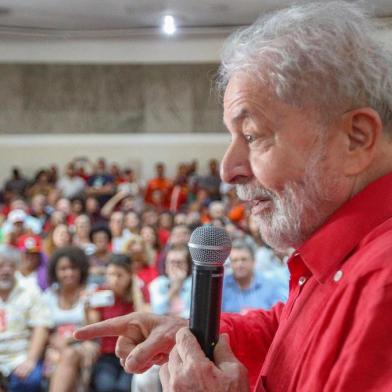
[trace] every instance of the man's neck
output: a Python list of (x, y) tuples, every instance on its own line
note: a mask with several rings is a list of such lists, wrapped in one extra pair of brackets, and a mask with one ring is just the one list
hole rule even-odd
[(253, 279), (253, 275), (251, 275), (251, 276), (243, 278), (238, 279), (238, 278), (235, 279), (237, 283), (241, 289), (247, 289), (249, 288), (251, 284)]
[(10, 294), (15, 286), (15, 282), (12, 287), (8, 289), (3, 289), (5, 290), (0, 289), (0, 297), (2, 301), (6, 301), (8, 298)]

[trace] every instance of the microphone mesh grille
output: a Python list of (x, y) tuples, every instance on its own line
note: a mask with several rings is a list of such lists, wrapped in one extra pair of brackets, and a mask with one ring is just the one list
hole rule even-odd
[(217, 265), (223, 265), (230, 253), (231, 249), (231, 240), (226, 230), (210, 225), (204, 225), (195, 229), (190, 237), (189, 246), (190, 252), (194, 263), (214, 266)]

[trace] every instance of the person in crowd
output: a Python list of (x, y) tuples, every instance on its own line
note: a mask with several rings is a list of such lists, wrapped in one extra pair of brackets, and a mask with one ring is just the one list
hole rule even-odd
[(48, 340), (49, 330), (53, 325), (50, 311), (43, 300), (39, 291), (29, 285), (22, 285), (15, 275), (20, 261), (20, 253), (14, 248), (7, 246), (1, 246), (0, 251), (0, 372), (7, 380), (7, 391), (12, 392), (40, 392), (42, 377), (42, 357)]
[(50, 183), (49, 179), (50, 180), (47, 170), (42, 169), (37, 172), (37, 173), (31, 185), (27, 188), (26, 192), (27, 196), (31, 197), (35, 195), (36, 194), (42, 194), (46, 196), (50, 193), (49, 192), (55, 187)]
[(173, 245), (168, 252), (166, 256), (165, 269), (165, 274), (159, 276), (152, 281), (149, 288), (151, 304), (151, 312), (164, 315), (174, 315), (186, 318), (189, 317), (191, 293), (191, 258), (187, 247), (183, 245)]
[(197, 183), (198, 188), (206, 190), (208, 194), (212, 201), (221, 199), (220, 193), (220, 189), (221, 179), (219, 173), (219, 162), (215, 159), (211, 159), (208, 163), (209, 173), (204, 176), (199, 176)]
[(89, 283), (99, 284), (98, 285), (103, 283), (106, 272), (106, 268), (111, 256), (111, 245), (112, 235), (109, 229), (106, 225), (99, 225), (92, 228), (90, 232), (90, 240), (95, 247), (95, 251), (89, 258), (90, 267), (89, 272), (89, 277), (88, 279)]
[(228, 218), (226, 218), (226, 215), (224, 203), (221, 201), (216, 200), (211, 202), (208, 207), (208, 213), (210, 222), (212, 222), (215, 220), (221, 220), (224, 227), (224, 224), (229, 222)]
[(58, 199), (58, 200), (56, 203), (55, 210), (58, 211), (62, 212), (66, 218), (67, 225), (68, 224), (72, 224), (71, 209), (71, 203), (70, 199), (69, 199), (62, 197)]
[(165, 167), (164, 163), (160, 162), (155, 165), (156, 176), (148, 181), (146, 186), (145, 195), (145, 203), (152, 206), (161, 211), (170, 209), (170, 198), (172, 190), (173, 185), (171, 180), (166, 177), (165, 171)]
[(83, 214), (75, 218), (74, 226), (73, 245), (79, 247), (85, 251), (86, 255), (91, 256), (95, 251), (95, 245), (91, 241), (90, 236), (91, 226), (90, 219), (87, 215)]
[(9, 213), (6, 221), (3, 226), (3, 231), (5, 238), (5, 242), (11, 245), (16, 246), (17, 243), (20, 237), (30, 232), (32, 232), (26, 227), (25, 222), (28, 215), (22, 210), (18, 209), (12, 211)]
[(109, 230), (111, 231), (112, 239), (112, 250), (114, 253), (118, 253), (122, 251), (124, 240), (125, 240), (123, 230), (124, 232), (124, 213), (121, 211), (115, 211), (110, 215), (109, 224)]
[(50, 343), (45, 358), (45, 373), (49, 381), (49, 392), (68, 392), (75, 391), (79, 380), (86, 386), (89, 382), (89, 372), (99, 352), (99, 345), (95, 342), (76, 342), (71, 335), (75, 329), (85, 324), (85, 299), (88, 292), (87, 281), (89, 266), (87, 256), (80, 248), (71, 246), (58, 249), (49, 260), (48, 275), (51, 285), (45, 293), (44, 298), (51, 312), (54, 324), (50, 338)]
[(174, 246), (179, 246), (188, 244), (190, 238), (191, 232), (187, 225), (178, 225), (174, 226), (170, 234), (170, 236), (164, 248), (163, 248), (158, 261), (158, 270), (160, 274), (163, 274), (165, 270), (165, 262), (168, 251)]
[(141, 214), (141, 224), (144, 225), (150, 225), (156, 227), (158, 224), (159, 215), (157, 211), (153, 207), (147, 206), (143, 209), (143, 210)]
[(117, 186), (117, 185), (120, 181), (122, 176), (122, 172), (118, 164), (114, 162), (110, 164), (109, 167), (108, 173), (112, 176), (114, 184)]
[(170, 210), (173, 214), (183, 209), (188, 201), (189, 188), (188, 179), (188, 165), (184, 163), (180, 163), (177, 168), (177, 173), (173, 182), (173, 187), (170, 198)]
[(29, 184), (29, 182), (27, 178), (25, 178), (21, 172), (20, 168), (16, 167), (13, 167), (11, 171), (11, 177), (7, 180), (5, 181), (4, 188), (5, 192), (9, 192), (11, 197), (23, 197), (25, 196), (25, 192)]
[(153, 265), (157, 266), (160, 254), (161, 246), (158, 235), (158, 232), (156, 228), (152, 226), (148, 225), (143, 225), (140, 231), (140, 236), (146, 244), (151, 250), (152, 255), (151, 256), (154, 261), (153, 260)]
[(157, 227), (158, 231), (158, 236), (160, 244), (164, 247), (169, 239), (171, 231), (172, 231), (174, 223), (173, 214), (169, 212), (164, 212), (159, 215)]
[(312, 391), (390, 391), (392, 387), (391, 367), (392, 347), (390, 328), (392, 321), (392, 203), (392, 55), (377, 41), (373, 23), (355, 3), (341, 1), (300, 4), (263, 16), (251, 26), (233, 35), (225, 45), (219, 79), (224, 95), (224, 119), (232, 139), (221, 164), (222, 180), (236, 186), (239, 196), (250, 203), (253, 215), (258, 216), (262, 238), (273, 248), (279, 250), (296, 249), (288, 261), (291, 276), (289, 297), (286, 305), (279, 303), (270, 310), (249, 311), (246, 315), (225, 314), (221, 316), (221, 332), (225, 332), (215, 347), (214, 362), (205, 357), (194, 337), (181, 319), (135, 314), (88, 327), (78, 337), (94, 337), (112, 332), (122, 336), (118, 349), (119, 356), (129, 372), (136, 372), (155, 362), (164, 363), (160, 371), (164, 392), (178, 385), (182, 390), (225, 391)]
[(41, 236), (46, 239), (47, 236), (51, 235), (51, 234), (55, 228), (56, 227), (61, 224), (67, 224), (66, 219), (66, 217), (64, 213), (60, 211), (54, 210), (50, 215), (50, 216), (42, 230)]
[(3, 229), (5, 233), (16, 233), (17, 236), (26, 232), (32, 232), (39, 235), (42, 231), (42, 226), (40, 220), (30, 215), (27, 203), (21, 199), (14, 199), (10, 205), (10, 211), (7, 216), (7, 221), (3, 224)]
[(119, 192), (123, 192), (134, 197), (134, 198), (138, 198), (142, 190), (143, 189), (141, 184), (136, 178), (135, 171), (129, 167), (126, 167), (124, 170), (117, 188)]
[(86, 185), (85, 181), (77, 175), (74, 164), (73, 162), (69, 162), (66, 167), (65, 173), (57, 182), (56, 186), (60, 191), (63, 197), (68, 198), (66, 199), (71, 199), (75, 197), (81, 196), (84, 192)]
[(43, 291), (48, 287), (47, 276), (46, 272), (48, 263), (47, 256), (42, 251), (41, 238), (36, 235), (25, 234), (18, 239), (17, 247), (21, 253), (21, 261), (16, 275), (22, 285), (29, 285)]
[(243, 313), (251, 309), (257, 309), (259, 308), (268, 310), (279, 301), (286, 302), (288, 295), (288, 281), (280, 281), (264, 275), (260, 272), (255, 270), (255, 262), (253, 249), (245, 242), (241, 240), (237, 240), (232, 243), (232, 249), (230, 255), (230, 261), (231, 273), (225, 275), (223, 284), (222, 305), (222, 312)]
[(105, 218), (101, 215), (99, 202), (98, 201), (94, 196), (88, 196), (86, 199), (85, 205), (86, 213), (89, 217), (92, 225), (94, 225), (101, 224), (105, 222)]
[(87, 195), (95, 197), (98, 201), (100, 206), (102, 206), (114, 195), (115, 189), (114, 178), (107, 172), (106, 167), (106, 162), (104, 158), (99, 158), (96, 164), (94, 173), (88, 178), (86, 191)]
[(65, 246), (69, 246), (72, 242), (72, 235), (68, 226), (66, 223), (60, 223), (51, 230), (48, 234), (44, 241), (44, 253), (49, 257), (58, 249)]
[(139, 215), (134, 211), (130, 211), (125, 215), (124, 222), (124, 231), (123, 236), (126, 238), (130, 238), (134, 236), (138, 236), (140, 232), (140, 224), (141, 224)]
[[(136, 311), (143, 311), (147, 310), (138, 282), (134, 275), (132, 267), (132, 261), (129, 256), (120, 254), (112, 254), (107, 267), (105, 282), (103, 288), (112, 292), (114, 297), (112, 304), (102, 305), (96, 307), (90, 306), (87, 309), (87, 322), (90, 323), (108, 319), (117, 316), (121, 316)], [(129, 374), (124, 371), (115, 354), (115, 349), (117, 338), (113, 337), (104, 337), (101, 341), (100, 355), (94, 367), (92, 379), (93, 388), (95, 392), (122, 392), (131, 391), (132, 374)]]
[(50, 212), (48, 211), (47, 204), (47, 199), (45, 195), (41, 194), (36, 194), (35, 196), (31, 198), (31, 203), (30, 215), (35, 218), (39, 220), (42, 228), (44, 228), (46, 225), (50, 217)]
[(142, 291), (146, 302), (149, 303), (150, 300), (148, 288), (151, 281), (157, 277), (158, 272), (154, 263), (154, 251), (152, 247), (139, 236), (134, 236), (127, 240), (124, 244), (123, 253), (129, 255), (132, 260), (132, 265), (133, 271), (138, 278), (140, 278)]
[(70, 214), (68, 218), (68, 221), (71, 226), (73, 226), (76, 218), (81, 215), (85, 213), (85, 207), (84, 198), (80, 197), (75, 197), (71, 199), (70, 200)]

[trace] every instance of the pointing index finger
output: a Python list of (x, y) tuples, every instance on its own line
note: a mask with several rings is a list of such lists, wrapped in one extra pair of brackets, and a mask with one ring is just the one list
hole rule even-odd
[(96, 323), (82, 327), (74, 332), (74, 338), (78, 340), (84, 340), (98, 338), (98, 337), (117, 336), (124, 335), (126, 330), (129, 330), (130, 324), (129, 315), (125, 315)]

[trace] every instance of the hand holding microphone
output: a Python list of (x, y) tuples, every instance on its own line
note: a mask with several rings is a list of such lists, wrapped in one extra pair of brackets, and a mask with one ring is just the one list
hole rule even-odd
[(192, 289), (191, 308), (189, 324), (190, 329), (182, 328), (176, 333), (176, 344), (170, 353), (168, 363), (163, 365), (160, 370), (160, 376), (164, 392), (173, 391), (185, 391), (222, 392), (235, 391), (248, 392), (249, 388), (246, 369), (236, 358), (231, 350), (227, 335), (222, 335), (219, 339), (219, 331), (223, 276), (223, 265), (231, 250), (231, 242), (228, 233), (223, 229), (208, 225), (197, 228), (191, 235), (189, 247), (193, 262), (192, 277)]

